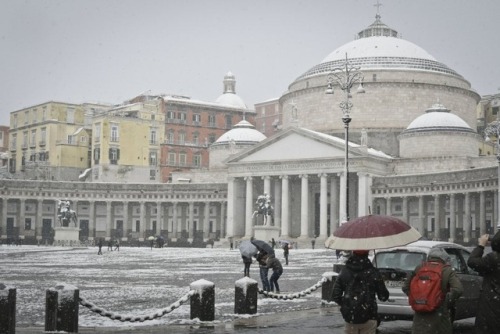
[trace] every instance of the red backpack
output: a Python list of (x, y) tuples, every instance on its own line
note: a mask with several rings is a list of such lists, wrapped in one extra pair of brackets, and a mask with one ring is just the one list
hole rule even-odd
[(440, 262), (424, 262), (410, 282), (409, 296), (409, 304), (415, 312), (431, 312), (437, 309), (441, 304), (445, 298), (445, 292), (444, 294), (441, 287), (442, 283), (442, 272), (445, 265)]

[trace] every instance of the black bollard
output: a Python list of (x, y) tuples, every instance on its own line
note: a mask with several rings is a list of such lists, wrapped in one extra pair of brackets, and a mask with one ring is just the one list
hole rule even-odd
[(195, 294), (191, 296), (190, 300), (191, 314), (191, 319), (197, 318), (201, 321), (213, 321), (215, 317), (215, 290), (214, 283), (202, 279), (192, 283), (191, 282), (190, 289), (195, 291)]
[(322, 276), (327, 279), (322, 285), (322, 302), (332, 302), (333, 287), (337, 278), (339, 274), (336, 272), (325, 272)]
[(46, 306), (45, 331), (63, 331), (69, 333), (78, 333), (78, 322), (79, 300), (79, 289), (71, 285), (59, 284), (57, 286), (46, 291)]
[(8, 334), (15, 333), (15, 327), (16, 305), (16, 288), (9, 287), (2, 283), (0, 283), (0, 333), (4, 333)]
[(244, 277), (236, 282), (235, 287), (235, 305), (234, 310), (235, 314), (257, 314), (258, 286), (258, 282), (248, 277)]

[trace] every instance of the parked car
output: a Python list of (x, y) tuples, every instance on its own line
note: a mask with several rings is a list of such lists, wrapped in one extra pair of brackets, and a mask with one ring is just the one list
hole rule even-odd
[(458, 244), (446, 242), (432, 241), (426, 241), (420, 240), (404, 246), (387, 249), (377, 250), (373, 259), (373, 263), (380, 271), (390, 294), (389, 300), (385, 302), (378, 301), (378, 312), (381, 320), (412, 320), (414, 312), (409, 305), (407, 296), (402, 291), (402, 287), (406, 279), (418, 264), (427, 259), (427, 254), (434, 248), (440, 248), (446, 251), (450, 256), (452, 269), (456, 272), (464, 288), (464, 292), (456, 303), (455, 308), (452, 312), (452, 319), (457, 320), (464, 319), (476, 316), (476, 305), (478, 301), (483, 278), (476, 272), (467, 266), (467, 261), (470, 255), (470, 250)]

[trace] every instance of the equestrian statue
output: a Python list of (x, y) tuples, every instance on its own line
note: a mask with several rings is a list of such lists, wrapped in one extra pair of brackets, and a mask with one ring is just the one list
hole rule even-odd
[(252, 217), (253, 217), (258, 214), (263, 216), (263, 224), (266, 225), (270, 225), (273, 219), (274, 208), (271, 204), (270, 197), (267, 193), (262, 194), (264, 195), (259, 195), (255, 204), (256, 204), (256, 209), (253, 213)]
[(67, 200), (59, 200), (58, 203), (58, 214), (59, 222), (60, 226), (67, 227), (68, 227), (70, 222), (73, 222), (75, 227), (77, 227), (77, 218), (76, 213), (75, 211), (71, 209), (71, 201)]

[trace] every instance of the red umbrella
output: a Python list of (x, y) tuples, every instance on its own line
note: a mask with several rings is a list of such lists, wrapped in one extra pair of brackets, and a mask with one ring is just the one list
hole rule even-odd
[(373, 215), (369, 215), (353, 219), (341, 225), (334, 233), (333, 237), (328, 238), (324, 245), (328, 248), (343, 250), (366, 250), (387, 248), (405, 245), (421, 238), (421, 234), (415, 229), (400, 219), (391, 216)]

